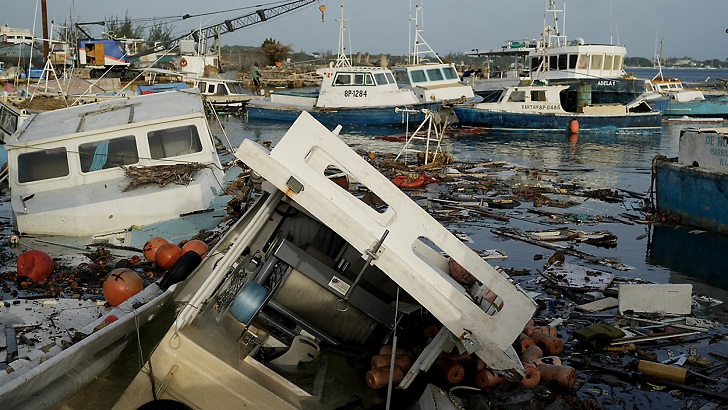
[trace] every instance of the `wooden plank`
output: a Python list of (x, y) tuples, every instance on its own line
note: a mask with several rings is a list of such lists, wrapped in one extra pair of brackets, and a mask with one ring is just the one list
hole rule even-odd
[(604, 310), (618, 306), (619, 300), (613, 297), (604, 298), (580, 305), (575, 308), (586, 312), (595, 312)]

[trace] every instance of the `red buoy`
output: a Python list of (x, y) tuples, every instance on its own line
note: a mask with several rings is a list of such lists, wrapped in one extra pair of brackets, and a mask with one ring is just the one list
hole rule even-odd
[(21, 278), (26, 277), (39, 284), (44, 284), (54, 271), (54, 263), (48, 254), (39, 250), (29, 250), (19, 255), (17, 259), (17, 265), (18, 279), (22, 282)]
[(155, 261), (160, 268), (164, 269), (168, 269), (172, 267), (177, 260), (181, 257), (183, 253), (181, 248), (175, 244), (171, 243), (166, 243), (158, 247), (155, 257)]
[(578, 133), (579, 129), (579, 124), (577, 120), (576, 119), (572, 119), (569, 124), (569, 130), (570, 132), (575, 134)]
[(103, 285), (103, 294), (108, 303), (113, 306), (117, 306), (125, 301), (130, 297), (140, 292), (144, 288), (143, 281), (139, 275), (131, 269), (123, 268), (118, 268), (111, 271), (105, 279)]
[(154, 262), (155, 260), (156, 253), (159, 247), (164, 244), (169, 243), (167, 240), (161, 237), (153, 237), (146, 242), (143, 248), (143, 253), (146, 260), (150, 262)]
[(197, 253), (202, 256), (209, 249), (206, 243), (200, 240), (190, 240), (185, 243), (182, 247), (182, 252), (183, 254), (189, 251), (193, 251)]

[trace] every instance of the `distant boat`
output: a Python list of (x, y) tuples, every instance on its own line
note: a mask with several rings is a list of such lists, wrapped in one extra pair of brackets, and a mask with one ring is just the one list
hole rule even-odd
[[(626, 47), (612, 44), (595, 44), (585, 43), (583, 38), (576, 38), (569, 40), (563, 31), (566, 18), (564, 9), (558, 10), (553, 1), (549, 1), (545, 12), (543, 32), (539, 38), (509, 41), (500, 49), (488, 50), (473, 49), (469, 54), (474, 56), (497, 57), (511, 57), (513, 61), (512, 66), (503, 70), (485, 70), (482, 78), (472, 76), (468, 79), (477, 94), (489, 101), (495, 100), (504, 88), (517, 85), (524, 81), (542, 80), (554, 85), (569, 85), (574, 92), (581, 82), (591, 85), (593, 102), (597, 104), (614, 103), (627, 103), (638, 97), (645, 89), (644, 80), (628, 76), (624, 70), (624, 60), (627, 53)], [(545, 24), (548, 13), (552, 15), (553, 26)]]
[(660, 214), (675, 216), (679, 223), (728, 234), (728, 128), (685, 128), (680, 133), (679, 153), (677, 158), (656, 157), (653, 162), (653, 179), (656, 211)]
[(0, 62), (4, 63), (6, 67), (18, 66), (24, 69), (31, 67), (42, 67), (44, 62), (42, 52), (36, 48), (33, 35), (28, 29), (13, 28), (6, 26), (0, 26)]
[(247, 106), (247, 119), (256, 119), (294, 122), (302, 111), (307, 111), (320, 122), (333, 125), (392, 125), (403, 124), (408, 120), (420, 122), (425, 118), (424, 112), (405, 113), (396, 111), (397, 108), (412, 111), (427, 109), (435, 111), (443, 104), (437, 101), (421, 102), (412, 90), (402, 89), (398, 86), (391, 70), (385, 67), (363, 66), (352, 66), (349, 58), (346, 54), (343, 41), (344, 33), (344, 12), (342, 7), (340, 25), (339, 52), (336, 63), (316, 71), (322, 79), (319, 89), (311, 92), (291, 91), (273, 91), (266, 98), (253, 100)]
[(658, 111), (654, 111), (641, 99), (628, 104), (589, 104), (588, 85), (579, 93), (572, 93), (566, 85), (526, 85), (507, 87), (497, 102), (486, 102), (454, 105), (454, 110), (459, 122), (464, 125), (472, 125), (488, 128), (508, 130), (529, 130), (567, 132), (573, 120), (578, 120), (578, 131), (584, 130), (615, 129), (625, 129), (660, 132), (662, 114)]
[[(206, 209), (222, 187), (223, 173), (213, 140), (209, 131), (202, 102), (198, 95), (180, 91), (113, 99), (102, 103), (88, 104), (30, 115), (6, 142), (10, 174), (9, 181), (14, 222), (18, 231), (25, 233), (83, 237), (105, 232), (128, 229), (131, 225), (142, 226), (176, 218), (182, 214)], [(147, 173), (149, 179), (143, 185), (133, 185), (134, 174)]]

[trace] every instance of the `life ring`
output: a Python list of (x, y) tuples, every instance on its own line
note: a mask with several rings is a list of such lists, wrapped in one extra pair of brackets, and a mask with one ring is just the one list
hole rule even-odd
[(186, 59), (184, 58), (185, 57), (181, 58), (180, 62), (180, 66), (182, 67), (186, 67), (188, 63)]

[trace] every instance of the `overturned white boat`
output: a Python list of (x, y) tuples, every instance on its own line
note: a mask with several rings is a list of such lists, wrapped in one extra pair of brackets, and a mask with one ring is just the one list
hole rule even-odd
[[(35, 114), (28, 118), (6, 142), (8, 152), (9, 178), (13, 215), (17, 230), (23, 233), (71, 236), (85, 236), (146, 225), (176, 218), (183, 214), (206, 209), (222, 189), (223, 172), (208, 126), (203, 105), (199, 95), (179, 91), (114, 99), (106, 102), (78, 106)], [(137, 185), (133, 175), (146, 175), (146, 181)]]
[[(439, 329), (398, 384), (399, 389), (406, 389), (418, 373), (428, 370), (440, 352), (457, 350), (477, 355), (491, 368), (517, 377), (525, 371), (512, 345), (537, 307), (521, 290), (438, 223), (393, 184), (305, 111), (271, 152), (247, 139), (235, 154), (264, 179), (264, 194), (222, 239), (178, 291), (176, 300), (184, 305), (175, 322), (114, 408), (131, 410), (153, 400), (174, 400), (195, 408), (337, 408), (366, 394), (365, 371), (352, 363), (352, 346), (376, 346), (408, 337), (401, 325), (413, 318), (431, 317)], [(328, 175), (342, 173), (385, 204), (372, 207)], [(454, 259), (478, 280), (466, 288), (450, 277), (449, 264)], [(300, 377), (303, 364), (314, 373)]]

